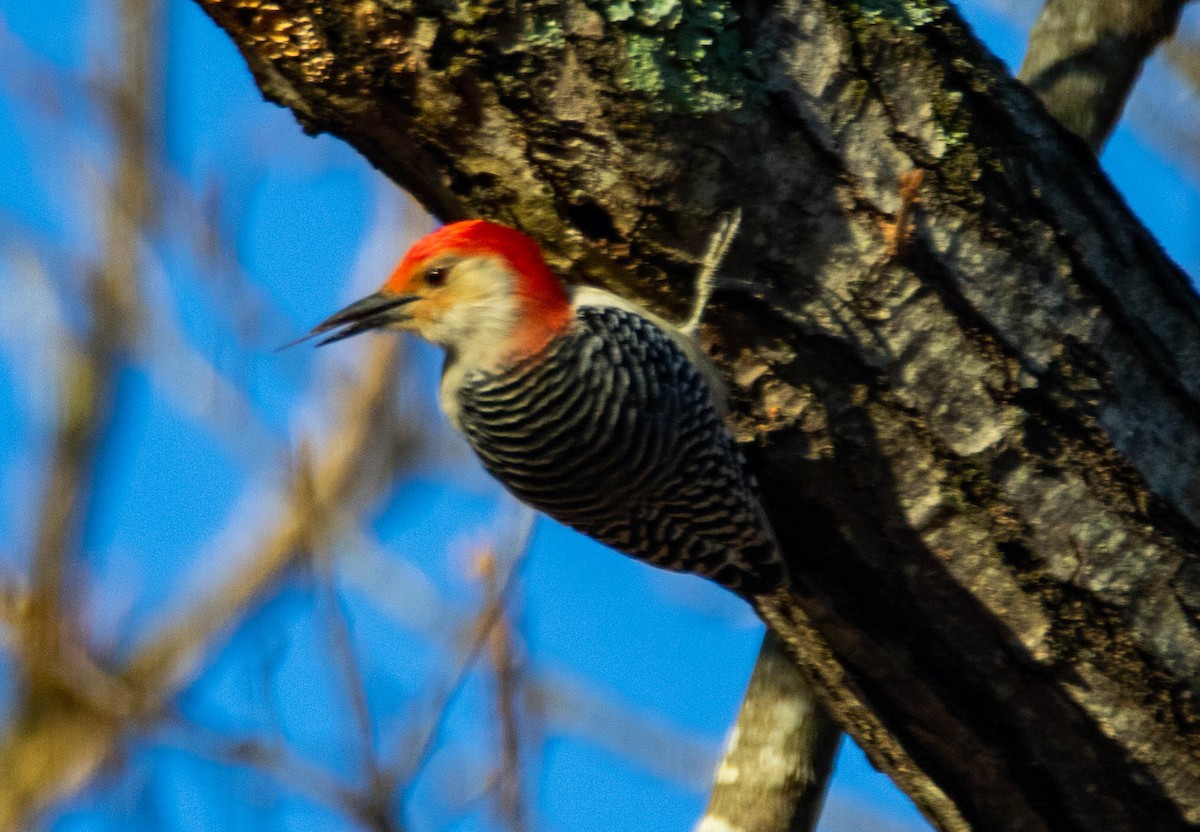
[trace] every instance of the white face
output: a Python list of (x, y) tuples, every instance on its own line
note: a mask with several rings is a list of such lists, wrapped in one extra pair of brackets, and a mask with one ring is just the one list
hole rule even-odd
[(493, 255), (458, 256), (450, 254), (434, 258), (425, 264), (420, 272), (414, 274), (405, 290), (421, 297), (406, 308), (408, 320), (402, 325), (427, 340), (445, 347), (455, 360), (464, 360), (472, 367), (497, 366), (502, 363), (510, 348), (514, 331), (519, 325), (517, 304), (513, 289), (515, 278), (504, 258)]

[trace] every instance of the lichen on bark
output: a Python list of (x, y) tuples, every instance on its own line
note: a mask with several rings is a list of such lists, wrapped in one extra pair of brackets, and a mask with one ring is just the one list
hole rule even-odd
[(614, 36), (623, 42), (627, 65), (624, 82), (630, 90), (645, 94), (650, 106), (669, 113), (693, 114), (732, 113), (760, 99), (760, 89), (754, 74), (755, 54), (743, 45), (737, 28), (738, 12), (729, 4), (720, 0), (657, 0), (635, 3), (625, 0), (613, 3), (595, 0), (590, 5), (612, 24), (620, 24)]

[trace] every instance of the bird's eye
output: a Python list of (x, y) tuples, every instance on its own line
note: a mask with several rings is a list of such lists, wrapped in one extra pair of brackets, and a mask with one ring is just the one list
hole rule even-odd
[(426, 283), (432, 287), (437, 287), (445, 285), (449, 271), (449, 267), (435, 267), (428, 270), (425, 276)]

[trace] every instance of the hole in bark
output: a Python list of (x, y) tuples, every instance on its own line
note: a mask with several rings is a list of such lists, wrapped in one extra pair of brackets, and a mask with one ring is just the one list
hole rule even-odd
[(497, 176), (487, 172), (471, 175), (458, 170), (451, 172), (450, 189), (454, 194), (461, 196), (467, 196), (481, 190), (490, 190), (499, 182)]
[(428, 68), (433, 71), (441, 71), (447, 68), (455, 52), (452, 27), (448, 26), (442, 26), (437, 33), (429, 51)]
[(595, 202), (589, 201), (577, 204), (568, 204), (566, 211), (569, 221), (584, 234), (593, 240), (604, 240), (610, 242), (619, 242), (621, 238), (614, 225), (611, 215), (602, 207)]
[(254, 21), (258, 11), (250, 7), (239, 5), (234, 5), (233, 12), (238, 24), (242, 29), (249, 30)]
[(455, 194), (459, 196), (465, 196), (471, 193), (473, 184), (472, 177), (460, 170), (455, 170), (451, 172), (450, 185), (450, 190)]

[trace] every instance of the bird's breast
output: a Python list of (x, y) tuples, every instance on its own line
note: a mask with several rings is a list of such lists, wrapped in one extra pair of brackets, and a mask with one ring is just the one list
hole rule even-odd
[(520, 497), (555, 516), (593, 509), (644, 490), (679, 451), (681, 417), (706, 407), (707, 391), (684, 357), (657, 328), (641, 327), (628, 313), (589, 310), (580, 317), (582, 324), (549, 343), (544, 350), (502, 372), (464, 374), (457, 403), (458, 423), (488, 468)]

